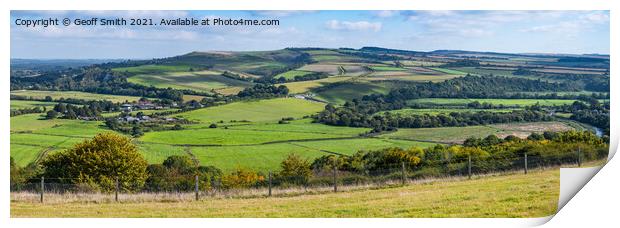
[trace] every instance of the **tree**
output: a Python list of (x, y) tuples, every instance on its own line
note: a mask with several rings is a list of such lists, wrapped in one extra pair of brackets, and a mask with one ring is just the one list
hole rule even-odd
[(48, 178), (52, 181), (73, 184), (85, 184), (92, 188), (107, 192), (111, 191), (115, 189), (115, 181), (118, 177), (120, 187), (125, 190), (137, 190), (142, 187), (147, 177), (146, 169), (147, 167), (147, 162), (139, 152), (137, 147), (133, 144), (129, 138), (113, 133), (101, 133), (90, 139), (85, 140), (64, 151), (46, 156), (41, 163), (44, 177)]
[(54, 101), (53, 100), (51, 96), (50, 96), (45, 96), (44, 100), (48, 102)]
[(308, 182), (312, 174), (311, 166), (308, 160), (302, 158), (296, 154), (289, 154), (287, 158), (281, 162), (281, 166), (282, 170), (279, 173), (280, 177), (291, 182), (295, 182), (300, 184), (304, 184)]
[(57, 118), (58, 114), (59, 113), (53, 110), (51, 110), (47, 112), (46, 115), (46, 119), (53, 119)]

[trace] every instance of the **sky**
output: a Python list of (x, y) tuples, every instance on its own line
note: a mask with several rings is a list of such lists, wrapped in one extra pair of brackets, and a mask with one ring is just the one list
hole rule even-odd
[[(11, 58), (52, 59), (148, 59), (174, 56), (196, 51), (249, 51), (274, 50), (289, 47), (359, 48), (369, 46), (418, 51), (447, 50), (491, 51), (495, 52), (524, 53), (610, 54), (610, 32), (609, 11), (11, 11)], [(16, 20), (52, 18), (88, 19), (93, 18), (152, 18), (156, 23), (163, 19), (188, 18), (203, 19), (207, 18), (238, 19), (277, 19), (281, 22), (276, 26), (70, 26), (28, 27), (16, 24)]]

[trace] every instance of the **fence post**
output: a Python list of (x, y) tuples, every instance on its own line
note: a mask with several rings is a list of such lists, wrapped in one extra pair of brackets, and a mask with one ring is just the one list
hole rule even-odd
[(528, 160), (527, 153), (525, 153), (524, 156), (524, 174), (527, 174), (528, 172)]
[(577, 155), (577, 159), (578, 167), (581, 167), (581, 158), (580, 151), (580, 147), (578, 147)]
[(472, 173), (472, 169), (471, 154), (469, 154), (468, 157), (468, 179), (471, 179)]
[(195, 200), (198, 201), (199, 199), (199, 179), (198, 175), (195, 175)]
[(118, 198), (119, 186), (119, 180), (118, 175), (115, 180), (115, 201), (118, 202)]
[(333, 178), (334, 192), (337, 192), (337, 168), (335, 164), (333, 167)]
[(43, 203), (44, 195), (44, 177), (41, 177), (40, 190), (40, 203)]
[(272, 196), (272, 173), (273, 172), (269, 171), (268, 178), (268, 196)]
[(405, 163), (403, 162), (401, 162), (401, 183), (404, 187), (406, 180), (406, 174)]

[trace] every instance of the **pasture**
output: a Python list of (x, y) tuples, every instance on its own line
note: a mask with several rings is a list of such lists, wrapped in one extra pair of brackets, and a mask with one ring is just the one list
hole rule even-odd
[(14, 90), (10, 91), (11, 96), (12, 95), (22, 96), (29, 97), (33, 99), (43, 99), (47, 96), (51, 97), (55, 100), (62, 98), (68, 99), (68, 98), (88, 100), (106, 100), (114, 102), (129, 102), (138, 101), (141, 97), (133, 96), (112, 95), (104, 94), (100, 94), (90, 93), (75, 91), (53, 91), (31, 90)]
[(103, 122), (60, 119), (46, 120), (40, 118), (41, 114), (28, 114), (24, 115), (16, 116), (10, 118), (11, 127), (10, 140), (10, 144), (11, 148), (10, 153), (18, 165), (23, 166), (35, 161), (42, 154), (69, 148), (74, 145), (101, 132), (108, 131), (102, 126)]
[(533, 169), (527, 176), (520, 172), (477, 177), (467, 180), (458, 178), (434, 180), (429, 182), (415, 183), (406, 186), (334, 193), (326, 193), (284, 197), (230, 198), (209, 198), (198, 201), (138, 202), (116, 203), (112, 202), (94, 203), (73, 202), (47, 203), (43, 204), (18, 199), (11, 194), (11, 217), (173, 217), (203, 217), (207, 218), (220, 217), (264, 217), (268, 218), (279, 217), (331, 217), (335, 218), (396, 217), (404, 218), (423, 217), (449, 217), (453, 218), (472, 217), (504, 217), (519, 218), (548, 216), (556, 212), (559, 197), (560, 177), (559, 169), (547, 169), (542, 171)]
[(322, 110), (325, 104), (300, 99), (290, 98), (277, 98), (275, 99), (237, 102), (229, 104), (205, 108), (187, 112), (176, 115), (187, 119), (199, 121), (202, 123), (212, 123), (222, 121), (226, 122), (233, 121), (249, 121), (253, 122), (270, 121), (277, 121), (285, 117), (289, 117), (298, 118), (316, 113)]
[(283, 78), (284, 78), (288, 80), (294, 80), (296, 76), (302, 76), (307, 75), (312, 73), (314, 73), (310, 71), (298, 70), (292, 70), (284, 73), (279, 74), (273, 77), (276, 79)]
[(10, 103), (10, 108), (11, 110), (24, 109), (31, 109), (36, 107), (45, 108), (48, 110), (53, 107), (56, 103), (52, 102), (35, 101), (25, 100), (11, 100)]
[(393, 84), (388, 82), (382, 83), (370, 83), (360, 82), (356, 81), (356, 82), (339, 83), (331, 86), (311, 91), (317, 95), (316, 98), (322, 100), (329, 102), (329, 103), (342, 104), (355, 98), (360, 98), (365, 95), (374, 94), (387, 94), (393, 86)]
[(352, 79), (354, 77), (348, 76), (339, 76), (335, 77), (330, 77), (322, 79), (317, 80), (303, 81), (285, 83), (281, 84), (278, 84), (275, 86), (284, 85), (288, 87), (291, 94), (301, 94), (306, 93), (315, 88), (317, 88), (328, 85), (333, 83), (345, 81)]

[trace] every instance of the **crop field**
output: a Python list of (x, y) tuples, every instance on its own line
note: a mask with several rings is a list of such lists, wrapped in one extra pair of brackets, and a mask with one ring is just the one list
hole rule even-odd
[(51, 102), (36, 101), (24, 100), (11, 100), (10, 103), (10, 108), (11, 110), (24, 109), (31, 109), (37, 107), (49, 109), (54, 107), (53, 106), (57, 103)]
[(289, 117), (298, 118), (316, 113), (322, 110), (325, 104), (304, 100), (292, 98), (279, 98), (277, 99), (261, 100), (255, 101), (237, 102), (225, 105), (210, 107), (183, 113), (176, 115), (191, 120), (196, 120), (205, 123), (212, 123), (222, 121), (228, 122), (231, 121), (249, 121), (253, 122), (270, 121), (277, 121), (282, 118)]
[(408, 67), (410, 66), (417, 67), (431, 67), (443, 65), (445, 63), (439, 62), (428, 61), (416, 60), (407, 60), (403, 61), (400, 61), (400, 63)]
[(520, 123), (498, 124), (479, 126), (455, 127), (427, 128), (420, 128), (412, 129), (402, 128), (395, 132), (384, 134), (379, 137), (394, 139), (401, 139), (423, 141), (454, 144), (457, 143), (461, 143), (466, 139), (470, 137), (476, 137), (481, 138), (493, 134), (501, 138), (503, 138), (509, 135), (514, 135), (518, 137), (525, 138), (534, 132), (541, 133), (545, 131), (564, 131), (572, 129), (574, 128), (562, 122), (535, 122), (531, 123)]
[(144, 202), (134, 203), (96, 203), (66, 202), (41, 204), (37, 202), (27, 202), (16, 200), (11, 196), (11, 217), (184, 217), (222, 217), (226, 218), (237, 217), (332, 217), (337, 218), (364, 217), (400, 217), (404, 218), (421, 217), (449, 217), (453, 218), (472, 217), (501, 217), (520, 218), (549, 216), (557, 211), (560, 183), (560, 169), (547, 169), (542, 171), (533, 170), (525, 176), (521, 172), (479, 177), (475, 177), (471, 180), (455, 179), (438, 180), (425, 183), (414, 183), (406, 186), (368, 190), (283, 197), (276, 197), (204, 199), (200, 201)]
[(502, 104), (508, 106), (527, 106), (534, 105), (537, 103), (541, 105), (547, 106), (571, 104), (576, 100), (550, 99), (469, 99), (447, 98), (426, 98), (422, 99), (409, 100), (409, 104), (418, 103), (422, 104), (427, 103), (431, 104), (454, 105), (465, 105), (472, 102), (477, 101), (481, 103), (488, 103), (496, 105)]
[(302, 76), (307, 75), (312, 73), (314, 73), (310, 71), (298, 70), (293, 70), (283, 73), (279, 74), (273, 77), (276, 79), (280, 78), (284, 78), (288, 80), (292, 80), (297, 76)]
[(243, 88), (251, 86), (252, 83), (244, 81), (229, 78), (221, 75), (221, 72), (209, 71), (200, 71), (198, 72), (171, 72), (152, 74), (141, 74), (128, 78), (128, 81), (134, 83), (149, 86), (153, 86), (161, 88), (165, 88), (186, 89), (205, 92), (231, 87), (239, 87)]
[(375, 72), (371, 73), (368, 77), (364, 77), (365, 80), (372, 81), (384, 81), (388, 80), (409, 81), (420, 81), (424, 82), (428, 81), (433, 82), (438, 82), (447, 80), (463, 76), (462, 75), (448, 74), (418, 74), (406, 71), (384, 71), (382, 72)]
[(280, 84), (277, 85), (284, 85), (288, 87), (291, 94), (300, 94), (309, 92), (312, 89), (317, 88), (328, 85), (329, 84), (349, 80), (353, 77), (347, 76), (339, 76), (335, 77), (330, 77), (322, 79), (316, 80), (306, 81), (292, 82)]
[(190, 71), (191, 68), (192, 70), (192, 66), (186, 65), (140, 65), (142, 66), (128, 67), (114, 68), (111, 70), (118, 72), (126, 72), (132, 74), (157, 74), (167, 72), (177, 72)]
[(328, 63), (315, 63), (317, 64), (312, 64), (306, 65), (298, 69), (298, 70), (302, 71), (321, 72), (326, 73), (332, 75), (336, 75), (340, 74), (340, 68), (339, 70), (340, 65), (336, 64)]
[(90, 93), (75, 91), (53, 91), (31, 90), (14, 90), (9, 93), (12, 95), (24, 96), (33, 98), (34, 99), (43, 99), (47, 96), (49, 96), (53, 99), (68, 98), (88, 100), (106, 100), (114, 102), (138, 101), (141, 97), (133, 96), (111, 95)]

